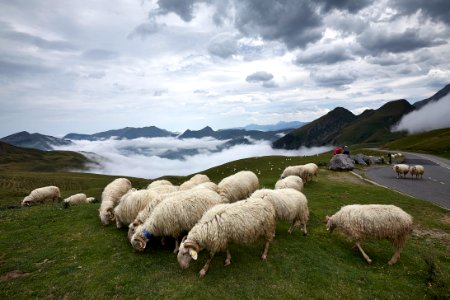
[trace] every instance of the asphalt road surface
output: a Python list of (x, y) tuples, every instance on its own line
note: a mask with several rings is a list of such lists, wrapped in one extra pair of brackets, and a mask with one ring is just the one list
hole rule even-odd
[(401, 152), (405, 157), (405, 164), (412, 165), (418, 164), (424, 166), (425, 172), (422, 179), (412, 179), (411, 174), (407, 174), (405, 178), (397, 178), (397, 174), (393, 170), (391, 165), (380, 167), (374, 167), (366, 169), (366, 177), (377, 183), (406, 194), (434, 203), (443, 208), (450, 209), (450, 161), (445, 159), (430, 155), (405, 152)]

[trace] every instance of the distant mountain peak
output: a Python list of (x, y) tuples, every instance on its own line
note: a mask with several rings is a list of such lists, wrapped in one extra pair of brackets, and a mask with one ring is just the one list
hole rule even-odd
[(416, 109), (419, 109), (431, 102), (435, 102), (439, 100), (444, 97), (450, 93), (450, 84), (448, 84), (432, 96), (426, 99), (419, 101), (418, 101), (413, 104)]

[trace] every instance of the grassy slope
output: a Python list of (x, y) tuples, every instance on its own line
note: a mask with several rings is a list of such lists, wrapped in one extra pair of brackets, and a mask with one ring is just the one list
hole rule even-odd
[[(326, 214), (332, 214), (345, 204), (356, 203), (394, 203), (414, 216), (416, 227), (422, 230), (433, 230), (448, 238), (450, 231), (449, 212), (423, 201), (407, 197), (385, 189), (352, 180), (342, 180), (348, 177), (348, 173), (335, 173), (322, 169), (318, 182), (309, 183), (305, 189), (311, 212), (308, 237), (303, 237), (298, 230), (291, 236), (287, 234), (288, 225), (280, 222), (266, 262), (261, 262), (259, 258), (262, 247), (260, 243), (246, 247), (237, 245), (231, 247), (233, 257), (231, 266), (223, 267), (224, 255), (220, 254), (214, 259), (209, 272), (203, 281), (196, 276), (207, 256), (202, 251), (199, 260), (186, 270), (181, 270), (171, 249), (172, 244), (165, 248), (156, 246), (142, 253), (134, 252), (126, 237), (126, 231), (100, 225), (97, 214), (98, 204), (74, 206), (63, 211), (57, 203), (21, 209), (0, 209), (0, 298), (60, 298), (64, 296), (75, 299), (88, 298), (92, 299), (171, 298), (337, 298), (421, 298), (425, 296), (448, 295), (449, 287), (450, 261), (449, 240), (427, 235), (422, 237), (415, 235), (408, 240), (399, 263), (391, 268), (386, 264), (393, 252), (392, 247), (387, 241), (374, 241), (363, 243), (363, 247), (374, 262), (369, 267), (341, 234), (328, 235), (322, 222)], [(102, 189), (112, 177), (88, 174), (52, 173), (45, 174), (29, 173), (0, 173), (0, 199), (2, 207), (19, 202), (29, 188), (49, 183), (60, 185), (64, 196), (82, 190), (99, 197)], [(326, 154), (318, 157), (296, 158), (274, 157), (253, 158), (233, 162), (204, 171), (214, 182), (239, 170), (248, 169), (258, 174), (262, 186), (272, 187), (284, 166), (314, 161), (324, 165), (330, 157)], [(15, 279), (5, 279), (5, 274), (14, 270), (30, 274)], [(148, 184), (145, 180), (133, 179), (133, 186), (140, 188)], [(178, 184), (186, 178), (170, 177)]]
[(382, 148), (396, 150), (412, 151), (437, 155), (450, 159), (450, 128), (445, 128), (417, 134), (411, 135), (397, 140), (387, 144)]

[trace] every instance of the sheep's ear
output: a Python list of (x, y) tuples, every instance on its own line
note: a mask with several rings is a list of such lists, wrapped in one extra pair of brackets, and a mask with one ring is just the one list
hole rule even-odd
[(192, 258), (192, 259), (197, 260), (198, 256), (198, 253), (193, 249), (189, 249), (189, 253)]
[(186, 234), (182, 239), (181, 243), (182, 243), (186, 240), (187, 236)]
[(325, 224), (328, 223), (328, 222), (330, 218), (331, 217), (327, 215), (324, 222)]

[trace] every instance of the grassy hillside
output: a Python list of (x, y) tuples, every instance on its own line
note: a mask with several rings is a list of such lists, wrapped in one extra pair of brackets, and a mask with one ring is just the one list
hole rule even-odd
[[(172, 250), (173, 245), (161, 246), (155, 245), (143, 253), (135, 252), (127, 240), (126, 231), (101, 225), (97, 214), (98, 204), (78, 205), (65, 210), (57, 203), (18, 209), (6, 209), (10, 205), (18, 204), (31, 188), (48, 184), (60, 185), (64, 196), (81, 191), (97, 197), (112, 177), (89, 174), (15, 172), (0, 172), (0, 217), (0, 299), (20, 298), (111, 299), (186, 298), (193, 299), (228, 298), (232, 299), (251, 298), (316, 298), (373, 299), (450, 297), (450, 220), (448, 212), (424, 201), (404, 196), (382, 188), (370, 185), (344, 172), (335, 173), (322, 168), (317, 182), (308, 183), (305, 188), (309, 203), (311, 215), (306, 238), (296, 231), (291, 235), (287, 234), (288, 224), (280, 222), (266, 262), (260, 260), (262, 243), (247, 246), (231, 245), (232, 265), (223, 267), (224, 254), (217, 254), (205, 279), (199, 281), (197, 274), (207, 258), (204, 251), (200, 253), (199, 260), (186, 270), (180, 270)], [(367, 265), (361, 256), (343, 236), (336, 232), (331, 235), (326, 232), (323, 222), (325, 215), (334, 213), (343, 205), (353, 203), (372, 203), (395, 204), (414, 216), (415, 232), (407, 242), (399, 262), (390, 268), (387, 263), (394, 251), (388, 241), (373, 241), (361, 243), (373, 261), (372, 265)], [(215, 183), (226, 176), (243, 169), (255, 171), (264, 187), (272, 187), (285, 166), (313, 161), (325, 166), (330, 154), (320, 156), (291, 158), (283, 157), (252, 158), (233, 162), (204, 171)], [(140, 188), (147, 185), (147, 180), (133, 179), (133, 186)], [(178, 184), (187, 178), (171, 177)]]
[(79, 153), (67, 151), (45, 151), (34, 149), (17, 147), (0, 141), (0, 166), (3, 171), (25, 171), (50, 172), (68, 170), (83, 170), (89, 161), (86, 157)]
[(437, 155), (450, 159), (450, 128), (445, 128), (417, 134), (411, 135), (397, 140), (384, 145), (383, 149), (399, 150), (419, 152), (423, 153), (427, 153)]

